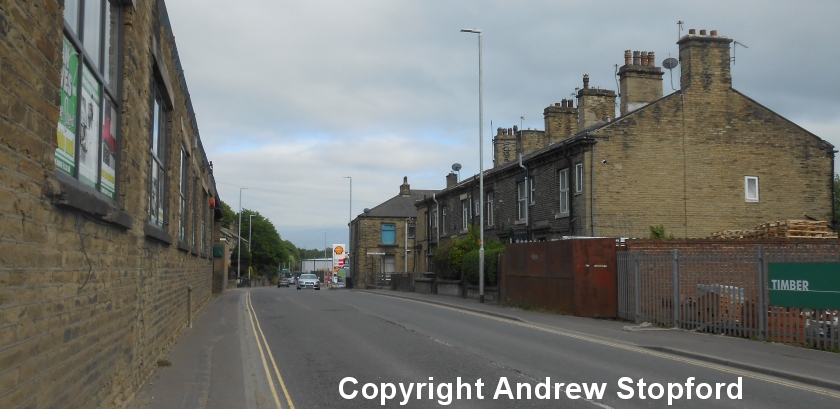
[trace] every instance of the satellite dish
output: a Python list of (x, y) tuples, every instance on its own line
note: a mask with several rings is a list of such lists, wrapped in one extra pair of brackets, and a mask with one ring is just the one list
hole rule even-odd
[(678, 66), (679, 64), (678, 60), (674, 58), (667, 58), (662, 63), (663, 67), (670, 70)]
[(368, 208), (364, 208), (363, 212), (366, 214), (370, 212), (370, 209)]
[(456, 172), (460, 171), (460, 170), (462, 167), (462, 165), (458, 163), (454, 163), (452, 166), (452, 170)]

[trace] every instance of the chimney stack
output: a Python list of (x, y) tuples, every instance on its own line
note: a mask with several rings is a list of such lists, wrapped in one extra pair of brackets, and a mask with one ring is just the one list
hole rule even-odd
[(450, 172), (446, 177), (446, 187), (449, 188), (458, 184), (458, 174), (453, 172)]
[[(642, 107), (662, 97), (663, 93), (662, 77), (664, 73), (660, 68), (655, 66), (655, 56), (654, 52), (647, 52), (633, 51), (634, 61), (639, 63), (631, 65), (627, 64), (621, 67), (618, 72), (621, 98), (620, 105), (620, 115), (624, 115)], [(625, 51), (625, 60), (629, 52)]]
[(693, 85), (697, 89), (702, 89), (706, 95), (710, 91), (731, 89), (732, 83), (731, 73), (730, 44), (733, 40), (726, 37), (717, 35), (717, 30), (711, 30), (711, 35), (707, 36), (705, 30), (700, 30), (700, 35), (695, 35), (696, 30), (690, 29), (688, 35), (682, 37), (677, 43), (679, 47), (679, 55), (681, 74), (681, 82), (680, 86), (683, 91), (689, 91)]
[(577, 117), (578, 121), (576, 133), (587, 128), (603, 122), (606, 117), (615, 117), (615, 100), (616, 96), (615, 91), (598, 88), (589, 88), (589, 77), (588, 74), (583, 77), (584, 84), (584, 88), (578, 90), (577, 96), (578, 100), (577, 107)]
[(400, 187), (400, 195), (403, 196), (410, 196), (410, 186), (407, 181), (407, 176), (405, 176), (404, 179), (403, 183)]
[(578, 132), (578, 120), (577, 116), (578, 110), (574, 108), (573, 100), (564, 98), (561, 103), (546, 107), (544, 110), (545, 134), (545, 141), (549, 145), (563, 140)]

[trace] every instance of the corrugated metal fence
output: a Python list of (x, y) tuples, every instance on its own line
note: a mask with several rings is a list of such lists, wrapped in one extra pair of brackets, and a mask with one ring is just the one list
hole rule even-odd
[(618, 300), (619, 317), (639, 323), (648, 322), (659, 326), (672, 327), (749, 338), (808, 345), (819, 349), (835, 350), (840, 348), (838, 341), (838, 311), (778, 307), (769, 305), (768, 283), (768, 262), (840, 262), (840, 245), (819, 245), (738, 248), (734, 247), (717, 248), (643, 249), (617, 252)]

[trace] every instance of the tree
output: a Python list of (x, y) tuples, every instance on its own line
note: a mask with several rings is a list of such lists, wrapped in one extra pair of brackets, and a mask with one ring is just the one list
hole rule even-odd
[(835, 227), (838, 232), (840, 232), (840, 223), (836, 223), (840, 220), (840, 175), (835, 172), (834, 181), (834, 209), (835, 213), (834, 216), (834, 220), (836, 224)]
[(237, 213), (233, 212), (229, 205), (222, 201), (220, 201), (222, 206), (223, 212), (223, 218), (221, 222), (221, 226), (229, 229), (231, 228), (231, 224), (237, 217)]
[[(259, 275), (273, 277), (277, 275), (281, 261), (287, 260), (290, 256), (288, 246), (283, 246), (281, 238), (274, 225), (266, 218), (255, 211), (247, 209), (243, 209), (242, 214), (242, 237), (247, 239), (250, 235), (251, 243), (251, 264)], [(252, 214), (253, 216), (249, 223), (248, 219)]]

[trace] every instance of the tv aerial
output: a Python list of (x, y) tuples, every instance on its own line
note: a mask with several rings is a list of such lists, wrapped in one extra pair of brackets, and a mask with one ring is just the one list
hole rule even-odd
[(744, 44), (737, 41), (734, 41), (734, 45), (732, 49), (733, 55), (732, 53), (731, 61), (734, 66), (736, 59), (736, 51), (738, 46), (740, 46), (746, 49), (750, 47)]

